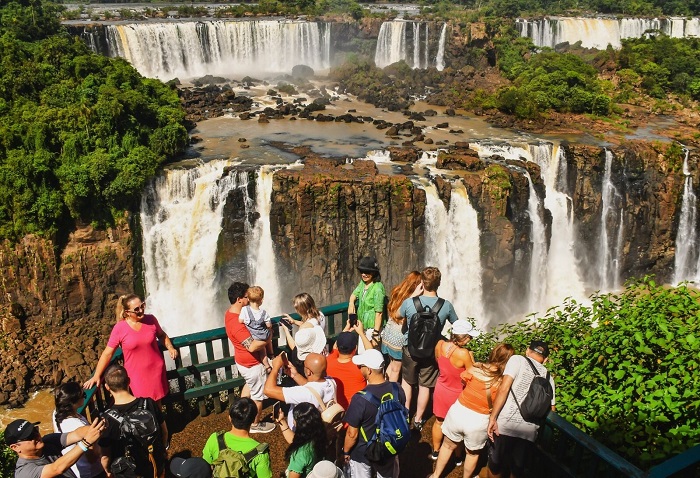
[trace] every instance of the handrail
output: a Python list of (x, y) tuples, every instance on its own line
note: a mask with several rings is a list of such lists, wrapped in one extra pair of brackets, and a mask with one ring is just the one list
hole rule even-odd
[(646, 476), (649, 478), (667, 478), (684, 471), (692, 466), (696, 466), (696, 475), (697, 473), (697, 467), (700, 462), (700, 445), (696, 445), (696, 446), (651, 468)]

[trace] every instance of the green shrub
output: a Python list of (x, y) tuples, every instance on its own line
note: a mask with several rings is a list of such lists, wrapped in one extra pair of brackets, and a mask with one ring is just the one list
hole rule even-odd
[(700, 293), (683, 285), (673, 288), (659, 286), (650, 278), (628, 283), (621, 294), (592, 295), (590, 304), (583, 304), (569, 298), (560, 306), (551, 309), (541, 318), (512, 325), (504, 325), (474, 340), (472, 348), (479, 359), (484, 359), (498, 340), (512, 343), (520, 354), (524, 352), (530, 340), (537, 338), (549, 341), (551, 354), (548, 366), (556, 380), (557, 411), (568, 421), (619, 453), (644, 470), (700, 442), (700, 401), (696, 384), (700, 382)]
[(4, 431), (0, 429), (0, 478), (12, 478), (14, 475), (14, 470), (17, 457), (16, 453), (9, 448), (5, 443), (4, 436)]

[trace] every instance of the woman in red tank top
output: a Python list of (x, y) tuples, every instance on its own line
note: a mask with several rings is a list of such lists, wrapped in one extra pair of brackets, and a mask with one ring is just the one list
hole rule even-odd
[(436, 420), (433, 424), (432, 431), (433, 452), (430, 457), (435, 461), (443, 438), (442, 423), (450, 407), (457, 399), (463, 388), (460, 374), (474, 364), (472, 352), (463, 348), (471, 339), (479, 334), (468, 321), (460, 319), (454, 322), (452, 326), (452, 336), (450, 341), (439, 340), (435, 348), (435, 355), (439, 371), (439, 376), (433, 394), (433, 410)]

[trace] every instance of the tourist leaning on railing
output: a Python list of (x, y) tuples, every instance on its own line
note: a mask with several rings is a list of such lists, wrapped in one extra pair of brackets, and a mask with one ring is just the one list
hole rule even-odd
[(137, 295), (129, 294), (120, 296), (117, 302), (116, 313), (117, 324), (113, 327), (106, 347), (99, 360), (93, 377), (84, 383), (84, 388), (88, 389), (101, 384), (102, 375), (109, 364), (117, 347), (121, 346), (124, 357), (124, 366), (131, 380), (131, 389), (135, 396), (151, 398), (159, 404), (161, 399), (166, 396), (169, 390), (167, 379), (164, 359), (159, 347), (158, 340), (166, 347), (173, 361), (178, 355), (178, 351), (174, 348), (170, 339), (154, 316), (145, 314), (145, 303)]

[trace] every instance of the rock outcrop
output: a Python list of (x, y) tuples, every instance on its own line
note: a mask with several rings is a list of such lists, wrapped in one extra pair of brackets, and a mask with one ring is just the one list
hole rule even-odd
[(25, 237), (18, 244), (0, 243), (0, 266), (3, 272), (0, 300), (0, 378), (0, 404), (19, 405), (25, 401), (29, 390), (50, 387), (72, 378), (84, 380), (91, 376), (102, 348), (114, 322), (114, 309), (118, 295), (134, 291), (135, 282), (135, 264), (132, 248), (133, 237), (130, 228), (125, 224), (103, 231), (98, 231), (89, 226), (80, 227), (71, 234), (63, 250), (50, 240), (32, 236)]

